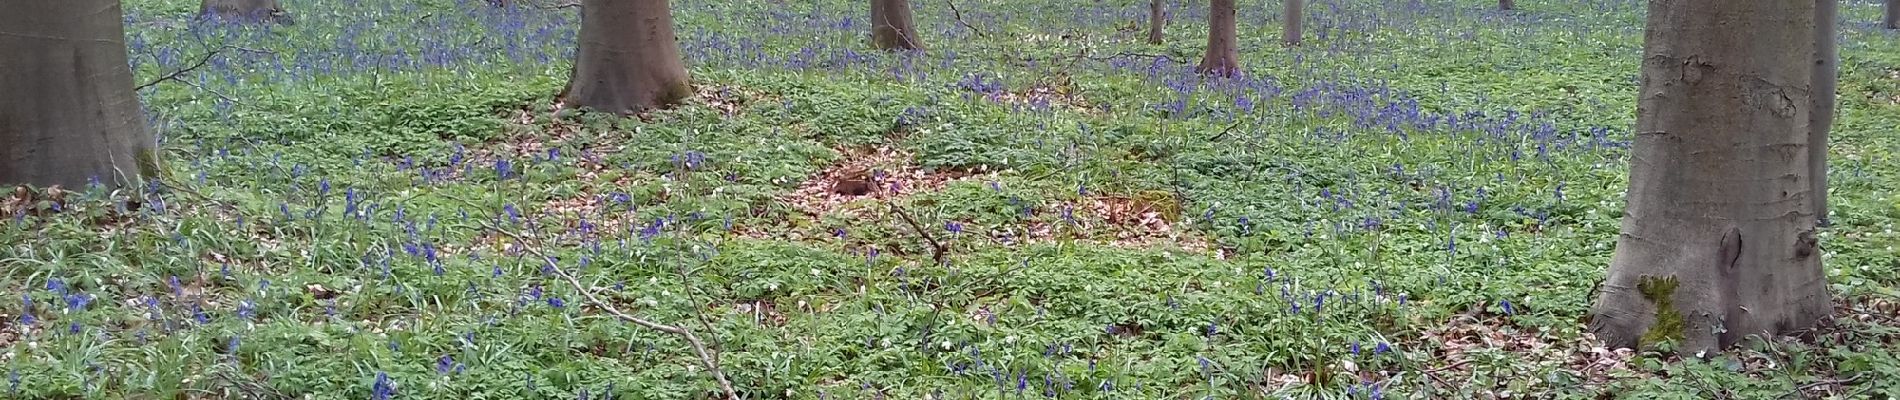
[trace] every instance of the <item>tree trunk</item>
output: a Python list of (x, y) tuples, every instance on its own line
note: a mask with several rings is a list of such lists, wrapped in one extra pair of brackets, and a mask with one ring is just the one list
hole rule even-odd
[(1499, 0), (1498, 4), (1499, 10), (1509, 11), (1515, 9), (1514, 0)]
[(1886, 29), (1900, 29), (1900, 0), (1885, 0), (1885, 11), (1883, 24)]
[(1164, 33), (1166, 21), (1163, 0), (1151, 0), (1150, 7), (1150, 21), (1147, 42), (1149, 44), (1158, 45), (1164, 43)]
[(1830, 303), (1817, 242), (1808, 156), (1811, 71), (1814, 52), (1814, 2), (1796, 1), (1660, 0), (1650, 2), (1626, 211), (1609, 271), (1592, 311), (1591, 330), (1613, 347), (1646, 348), (1669, 341), (1688, 354), (1722, 349), (1750, 335), (1772, 336), (1808, 328), (1830, 313)]
[(200, 17), (214, 17), (219, 19), (228, 20), (260, 22), (270, 22), (288, 24), (294, 24), (288, 13), (284, 10), (277, 0), (201, 0)]
[(1238, 59), (1235, 0), (1211, 0), (1209, 34), (1205, 56), (1197, 68), (1199, 73), (1223, 76), (1236, 76), (1240, 73)]
[(0, 184), (58, 185), (75, 190), (95, 181), (108, 187), (120, 184), (137, 184), (139, 178), (158, 174), (156, 144), (147, 127), (136, 96), (128, 60), (120, 2), (115, 0), (14, 1), (0, 17), (0, 94), (0, 152)]
[(1304, 0), (1283, 0), (1284, 5), (1283, 42), (1286, 46), (1300, 46), (1303, 41), (1303, 26)]
[(907, 0), (871, 0), (872, 37), (875, 48), (883, 50), (917, 50), (923, 47), (917, 38), (912, 16), (912, 10)]
[(1813, 95), (1809, 126), (1812, 130), (1808, 143), (1810, 171), (1815, 216), (1821, 226), (1829, 225), (1828, 181), (1827, 172), (1828, 142), (1837, 102), (1838, 58), (1836, 38), (1838, 23), (1838, 0), (1815, 0), (1815, 36), (1816, 50), (1812, 77)]
[(692, 89), (674, 34), (668, 0), (583, 0), (579, 48), (568, 85), (559, 98), (565, 105), (623, 114), (637, 113), (674, 104), (691, 95)]

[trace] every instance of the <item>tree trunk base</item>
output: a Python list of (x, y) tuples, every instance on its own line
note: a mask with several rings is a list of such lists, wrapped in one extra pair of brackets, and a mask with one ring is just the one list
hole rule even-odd
[(873, 47), (880, 50), (905, 51), (921, 50), (923, 46), (917, 37), (911, 10), (908, 0), (871, 0), (870, 11), (872, 22), (872, 37)]
[(1814, 2), (1702, 2), (1649, 2), (1636, 122), (1624, 215), (1608, 273), (1592, 311), (1590, 329), (1609, 345), (1621, 348), (1654, 348), (1661, 344), (1693, 355), (1718, 352), (1751, 337), (1767, 338), (1802, 331), (1824, 319), (1833, 311), (1816, 234), (1815, 199), (1808, 146), (1813, 138), (1810, 116), (1817, 45)]
[(558, 97), (558, 101), (568, 106), (626, 115), (640, 113), (674, 104), (692, 95), (689, 78), (673, 32), (668, 1), (584, 0), (579, 48), (568, 85)]

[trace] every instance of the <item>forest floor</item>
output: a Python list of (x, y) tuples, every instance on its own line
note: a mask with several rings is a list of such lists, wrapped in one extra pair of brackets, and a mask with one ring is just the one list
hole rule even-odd
[(366, 398), (392, 391), (397, 398), (715, 398), (719, 387), (684, 339), (617, 320), (604, 305), (703, 336), (723, 372), (747, 398), (844, 399), (1168, 398), (1871, 398), (1900, 396), (1900, 233), (1900, 104), (1900, 34), (1878, 30), (1876, 4), (1850, 1), (1843, 10), (1841, 113), (1832, 144), (1833, 225), (1821, 232), (1827, 275), (1838, 306), (1832, 322), (1801, 338), (1754, 343), (1724, 354), (1610, 351), (1585, 333), (1585, 315), (1612, 252), (1626, 180), (1644, 2), (1632, 0), (1524, 2), (1520, 11), (1498, 12), (1478, 0), (1312, 1), (1305, 47), (1281, 48), (1275, 7), (1254, 1), (1240, 13), (1244, 78), (1205, 80), (1191, 72), (1205, 38), (1205, 1), (1174, 9), (1166, 45), (1142, 45), (1146, 1), (1003, 1), (913, 2), (927, 52), (891, 55), (867, 49), (862, 1), (673, 0), (677, 25), (698, 94), (681, 107), (625, 119), (555, 108), (575, 44), (575, 9), (493, 8), (481, 1), (288, 1), (296, 26), (236, 26), (192, 22), (198, 3), (181, 0), (128, 0), (128, 43), (152, 125), (162, 138), (170, 176), (138, 190), (0, 193), (0, 286), (19, 300), (0, 302), (0, 366), (8, 374), (7, 399)]

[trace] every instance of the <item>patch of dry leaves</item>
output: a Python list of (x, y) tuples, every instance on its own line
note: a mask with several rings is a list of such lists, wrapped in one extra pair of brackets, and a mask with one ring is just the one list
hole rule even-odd
[(940, 189), (950, 182), (971, 178), (977, 174), (958, 171), (926, 171), (915, 164), (913, 154), (887, 146), (836, 149), (842, 156), (842, 161), (817, 173), (803, 182), (791, 193), (780, 197), (778, 201), (812, 217), (838, 213), (853, 217), (870, 217), (882, 214), (882, 209), (869, 206), (852, 206), (853, 202), (866, 199), (888, 200)]

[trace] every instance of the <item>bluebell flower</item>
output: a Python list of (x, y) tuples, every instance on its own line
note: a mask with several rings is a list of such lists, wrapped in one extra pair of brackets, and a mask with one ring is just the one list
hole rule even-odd
[(447, 355), (443, 355), (438, 358), (435, 368), (438, 374), (446, 374), (451, 371), (455, 364), (451, 356)]
[(1501, 300), (1499, 304), (1503, 311), (1508, 315), (1515, 315), (1515, 311), (1513, 305), (1507, 300)]
[(556, 297), (548, 297), (547, 303), (552, 307), (558, 309), (563, 309), (565, 306), (565, 302), (563, 299)]
[(394, 396), (395, 392), (393, 384), (387, 374), (379, 371), (372, 386), (372, 400), (389, 400)]
[(248, 300), (244, 300), (240, 302), (236, 311), (237, 315), (241, 318), (247, 320), (251, 319), (254, 315), (255, 309), (254, 303)]
[(960, 223), (955, 221), (951, 221), (946, 223), (946, 230), (954, 234), (960, 234), (963, 230), (963, 225)]
[(82, 332), (83, 328), (80, 323), (75, 321), (69, 324), (68, 333), (74, 334), (78, 334)]
[(95, 298), (91, 294), (73, 293), (64, 297), (69, 310), (78, 311), (85, 309), (90, 302)]

